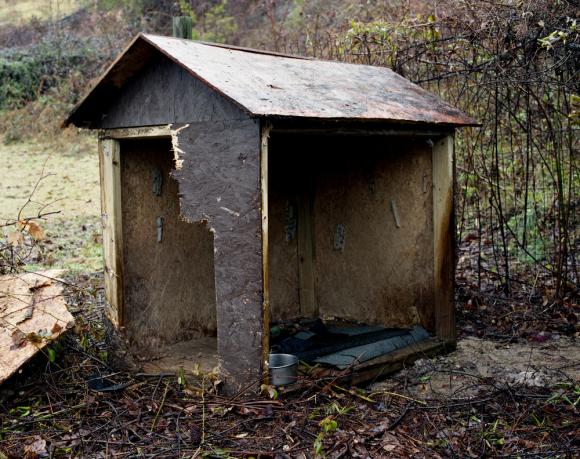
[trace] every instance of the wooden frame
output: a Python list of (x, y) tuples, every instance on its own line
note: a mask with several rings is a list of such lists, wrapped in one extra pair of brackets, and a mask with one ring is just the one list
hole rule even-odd
[(129, 139), (144, 138), (167, 137), (171, 137), (173, 133), (170, 125), (161, 125), (157, 126), (153, 126), (129, 128), (104, 129), (99, 131), (99, 139)]
[(436, 336), (444, 342), (455, 343), (456, 339), (454, 304), (455, 228), (454, 213), (454, 140), (453, 135), (448, 135), (436, 141), (432, 149), (433, 189), (434, 256), (435, 322), (435, 328)]
[(432, 148), (433, 206), (434, 242), (434, 281), (435, 337), (409, 346), (391, 353), (354, 366), (348, 374), (343, 375), (336, 370), (322, 369), (315, 376), (335, 378), (342, 384), (355, 385), (374, 380), (400, 370), (420, 358), (433, 356), (451, 350), (455, 347), (456, 339), (454, 299), (455, 237), (454, 198), (455, 165), (454, 154), (454, 138), (452, 134), (438, 137)]
[(115, 326), (120, 327), (124, 326), (124, 279), (123, 272), (124, 264), (123, 255), (122, 206), (121, 183), (120, 140), (125, 139), (171, 137), (173, 133), (170, 125), (131, 128), (109, 129), (99, 131), (99, 138), (98, 145), (101, 188), (101, 217), (103, 237), (103, 253), (105, 280), (105, 296), (107, 304), (106, 312), (109, 319)]
[[(455, 343), (454, 287), (454, 142), (453, 135), (439, 133), (432, 149), (434, 252), (434, 287), (435, 291), (434, 308), (436, 338), (388, 357), (379, 358), (354, 368), (354, 374), (349, 377), (349, 382), (358, 383), (395, 370), (423, 355), (431, 355)], [(121, 199), (120, 141), (126, 139), (171, 137), (176, 133), (170, 125), (136, 128), (110, 129), (100, 131), (99, 146), (104, 259), (105, 267), (105, 293), (107, 301), (107, 313), (111, 321), (118, 327), (124, 326), (123, 293), (123, 253)], [(260, 171), (263, 296), (262, 343), (262, 374), (267, 382), (268, 372), (270, 305), (269, 288), (268, 181), (269, 137), (272, 130), (272, 124), (263, 123), (260, 132)], [(302, 242), (299, 255), (304, 258), (300, 274), (300, 300), (302, 313), (316, 316), (316, 301), (308, 270), (314, 254), (312, 245), (308, 244), (312, 221), (311, 208), (311, 196), (306, 194), (299, 196), (299, 216), (300, 220), (298, 238)]]
[(263, 302), (262, 311), (263, 316), (262, 345), (262, 367), (264, 383), (268, 384), (269, 339), (270, 321), (269, 273), (269, 250), (268, 227), (269, 226), (268, 211), (269, 202), (268, 197), (268, 173), (269, 137), (271, 126), (269, 123), (264, 123), (261, 127), (260, 152), (260, 183), (261, 189), (262, 253)]
[(120, 153), (120, 146), (118, 141), (113, 139), (99, 139), (99, 157), (101, 188), (101, 217), (103, 237), (103, 246), (105, 289), (105, 294), (107, 305), (106, 311), (109, 318), (117, 327), (122, 326), (124, 322), (123, 315), (123, 256), (121, 198)]

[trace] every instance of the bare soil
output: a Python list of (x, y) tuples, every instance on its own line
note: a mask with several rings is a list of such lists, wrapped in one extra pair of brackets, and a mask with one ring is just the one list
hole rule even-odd
[(371, 390), (389, 390), (403, 384), (409, 393), (419, 399), (441, 398), (451, 400), (468, 399), (476, 396), (481, 382), (491, 382), (498, 387), (514, 386), (539, 387), (554, 387), (563, 383), (578, 384), (580, 380), (580, 346), (576, 338), (560, 337), (540, 343), (533, 341), (512, 343), (500, 342), (472, 337), (466, 337), (458, 342), (456, 352), (431, 359), (420, 359), (411, 366), (386, 381), (373, 384)]

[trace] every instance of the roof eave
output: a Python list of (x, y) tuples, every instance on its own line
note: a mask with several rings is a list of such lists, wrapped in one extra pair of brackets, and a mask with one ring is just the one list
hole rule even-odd
[(456, 120), (443, 122), (437, 121), (424, 121), (388, 118), (336, 117), (317, 117), (280, 115), (264, 113), (260, 113), (254, 116), (256, 116), (262, 119), (269, 120), (273, 122), (296, 122), (330, 124), (330, 123), (369, 124), (378, 124), (404, 126), (416, 128), (434, 128), (449, 129), (473, 127), (480, 127), (483, 125), (473, 118), (464, 115)]

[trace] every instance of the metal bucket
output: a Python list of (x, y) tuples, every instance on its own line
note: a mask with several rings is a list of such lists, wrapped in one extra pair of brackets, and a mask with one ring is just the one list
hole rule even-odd
[(295, 355), (287, 354), (269, 354), (269, 365), (270, 383), (274, 386), (283, 386), (295, 383), (297, 379), (298, 365), (299, 360)]

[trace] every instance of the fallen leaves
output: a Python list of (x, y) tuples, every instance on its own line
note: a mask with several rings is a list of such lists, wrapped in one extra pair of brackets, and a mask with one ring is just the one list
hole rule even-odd
[(11, 333), (12, 345), (9, 350), (11, 350), (19, 349), (27, 345), (27, 339), (26, 334), (19, 330), (20, 329), (16, 329)]
[(17, 229), (7, 234), (7, 241), (10, 246), (15, 247), (22, 246), (25, 242), (24, 233), (28, 233), (34, 241), (38, 241), (42, 240), (46, 237), (44, 229), (37, 223), (33, 221), (19, 220), (16, 224)]
[(23, 245), (24, 243), (24, 236), (22, 232), (20, 231), (12, 231), (14, 232), (10, 232), (7, 236), (7, 241), (9, 245), (13, 247), (17, 247)]
[(35, 436), (33, 442), (29, 444), (24, 447), (24, 459), (36, 459), (41, 458), (48, 457), (49, 454), (46, 448), (47, 446), (47, 442), (39, 436)]
[(17, 223), (17, 227), (20, 232), (24, 231), (28, 233), (36, 242), (45, 238), (45, 233), (42, 227), (36, 222), (32, 220), (19, 220)]

